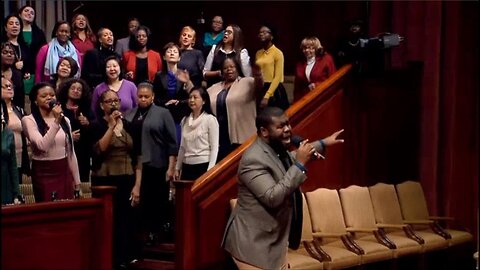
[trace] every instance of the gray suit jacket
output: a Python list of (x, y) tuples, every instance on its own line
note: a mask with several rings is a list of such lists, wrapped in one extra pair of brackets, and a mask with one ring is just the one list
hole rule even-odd
[(130, 37), (128, 36), (129, 37), (122, 38), (118, 40), (117, 41), (115, 48), (115, 52), (119, 54), (121, 58), (123, 58), (123, 54), (127, 51), (129, 50), (129, 45)]
[[(170, 113), (167, 109), (152, 104), (144, 120), (142, 127), (141, 139), (142, 163), (147, 164), (150, 166), (158, 168), (168, 168), (169, 156), (177, 156), (178, 150), (176, 139), (176, 128), (172, 117)], [(136, 107), (125, 113), (125, 121), (132, 122), (135, 115), (137, 113), (138, 107)]]
[(281, 161), (274, 150), (261, 139), (257, 138), (255, 142), (246, 150), (239, 164), (239, 181), (238, 201), (228, 221), (222, 244), (225, 249), (234, 257), (249, 264), (265, 269), (279, 269), (282, 265), (287, 250), (292, 211), (291, 197), (293, 192), (305, 181), (306, 176), (297, 166), (293, 165), (286, 171)]

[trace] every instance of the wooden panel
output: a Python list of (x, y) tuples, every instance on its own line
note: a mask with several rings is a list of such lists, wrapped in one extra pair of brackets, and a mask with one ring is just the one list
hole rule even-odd
[(100, 198), (38, 203), (29, 205), (9, 206), (2, 207), (2, 269), (111, 269), (112, 265), (112, 237), (111, 204), (113, 188), (104, 187), (96, 190), (94, 194)]

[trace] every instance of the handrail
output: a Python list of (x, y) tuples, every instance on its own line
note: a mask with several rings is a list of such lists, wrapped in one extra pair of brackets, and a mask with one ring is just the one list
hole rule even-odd
[[(237, 171), (238, 167), (238, 163), (243, 153), (251, 144), (256, 139), (256, 134), (255, 134), (221, 161), (221, 162), (217, 164), (206, 173), (196, 180), (192, 188), (192, 195), (193, 201), (198, 201), (215, 191), (218, 187), (223, 185), (226, 181), (218, 181), (217, 175), (226, 174), (230, 175), (231, 171)], [(291, 125), (294, 126), (311, 110), (311, 101), (318, 98), (323, 94), (326, 89), (331, 89), (332, 85), (340, 83), (346, 74), (351, 71), (353, 65), (349, 64), (342, 67), (325, 81), (320, 84), (312, 91), (307, 94), (287, 109), (286, 113), (290, 118), (289, 120)]]

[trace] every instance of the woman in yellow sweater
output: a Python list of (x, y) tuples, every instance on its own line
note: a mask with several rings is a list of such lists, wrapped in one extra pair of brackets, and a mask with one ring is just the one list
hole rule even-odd
[(260, 68), (263, 75), (264, 85), (263, 89), (264, 91), (263, 98), (259, 102), (259, 107), (263, 108), (267, 106), (275, 106), (286, 110), (289, 106), (287, 95), (284, 87), (282, 83), (284, 79), (284, 59), (282, 51), (275, 46), (273, 42), (274, 38), (276, 38), (276, 32), (273, 27), (263, 24), (260, 29), (258, 36), (262, 44), (263, 48), (257, 51), (256, 56), (256, 63)]

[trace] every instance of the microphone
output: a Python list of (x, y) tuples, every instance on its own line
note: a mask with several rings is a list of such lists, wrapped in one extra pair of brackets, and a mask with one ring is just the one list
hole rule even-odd
[[(118, 108), (114, 107), (112, 107), (110, 111), (110, 113), (111, 115), (114, 111), (119, 110)], [(123, 119), (123, 115), (121, 113), (119, 118), (122, 119)]]
[[(291, 138), (291, 142), (296, 148), (300, 147), (300, 143), (305, 140), (305, 139), (300, 136), (296, 135), (293, 135)], [(325, 157), (316, 150), (315, 150), (313, 154), (313, 159), (325, 159)]]
[[(51, 110), (52, 108), (53, 110), (53, 106), (54, 107), (58, 104), (56, 100), (54, 99), (53, 99), (49, 101), (48, 104)], [(63, 118), (65, 117), (62, 111), (60, 114), (62, 117)]]

